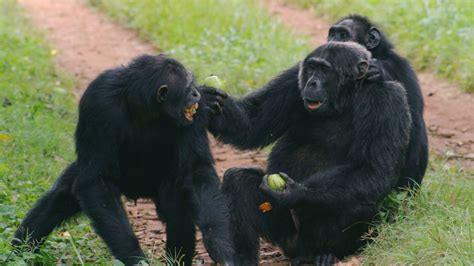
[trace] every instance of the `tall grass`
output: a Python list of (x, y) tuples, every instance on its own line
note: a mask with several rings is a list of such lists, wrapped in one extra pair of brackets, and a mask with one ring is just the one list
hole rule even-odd
[(227, 81), (227, 88), (234, 93), (242, 93), (261, 85), (282, 70), (293, 65), (311, 50), (305, 38), (292, 34), (273, 19), (253, 0), (184, 0), (180, 1), (148, 0), (135, 1), (131, 0), (90, 0), (91, 3), (135, 29), (144, 37), (150, 40), (166, 53), (179, 59), (196, 73), (201, 80), (210, 74), (216, 74)]
[(407, 198), (401, 201), (401, 205), (394, 222), (390, 223), (385, 223), (377, 227), (378, 236), (374, 238), (374, 242), (366, 248), (362, 254), (364, 264), (377, 265), (413, 264), (418, 265), (470, 265), (474, 260), (474, 170), (463, 171), (459, 168), (450, 166), (444, 161), (436, 157), (431, 162), (423, 185), (419, 194), (414, 198)]
[[(28, 252), (16, 255), (11, 252), (10, 242), (19, 223), (33, 204), (51, 185), (66, 164), (73, 159), (73, 144), (72, 137), (76, 115), (74, 97), (71, 93), (73, 82), (55, 69), (52, 55), (54, 51), (48, 46), (40, 35), (31, 30), (32, 26), (24, 17), (13, 0), (1, 0), (0, 5), (0, 264), (16, 265), (35, 262), (42, 262), (46, 264), (53, 264), (60, 261), (70, 264), (80, 262), (79, 258), (95, 260), (108, 255), (107, 250), (91, 229), (87, 220), (82, 218), (74, 219), (50, 236), (41, 253), (35, 254)], [(75, 241), (65, 238), (61, 231), (68, 231)], [(71, 242), (80, 247), (78, 254)]]
[(408, 57), (418, 70), (430, 70), (459, 84), (467, 92), (474, 92), (474, 1), (468, 0), (408, 0), (402, 1), (392, 0), (286, 0), (286, 2), (295, 3), (305, 7), (313, 7), (318, 14), (327, 16), (329, 20), (334, 21), (350, 13), (357, 13), (367, 16), (380, 25), (393, 41), (403, 56)]

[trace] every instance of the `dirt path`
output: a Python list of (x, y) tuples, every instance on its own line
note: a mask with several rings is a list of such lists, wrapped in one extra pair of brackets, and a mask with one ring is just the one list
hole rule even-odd
[[(444, 154), (453, 160), (462, 159), (460, 164), (473, 168), (474, 166), (474, 95), (462, 93), (457, 86), (446, 81), (438, 78), (429, 73), (418, 73), (425, 101), (425, 111), (424, 116), (429, 134), (429, 142), (430, 148), (440, 154)], [(265, 0), (264, 2), (269, 11), (277, 18), (291, 29), (298, 33), (311, 36), (311, 43), (315, 46), (323, 44), (326, 40), (326, 36), (330, 23), (320, 18), (315, 17), (313, 10), (305, 10), (284, 4), (280, 1), (274, 0)]]
[[(36, 26), (47, 33), (47, 37), (53, 47), (57, 51), (56, 62), (59, 67), (74, 75), (78, 81), (78, 86), (75, 90), (76, 96), (80, 96), (90, 81), (105, 69), (127, 63), (134, 57), (143, 53), (157, 53), (158, 49), (149, 43), (140, 40), (135, 33), (111, 21), (101, 13), (83, 5), (79, 0), (19, 0), (20, 4), (27, 10)], [(143, 200), (136, 203), (126, 202), (127, 209), (136, 232), (143, 246), (156, 256), (163, 254), (164, 244), (166, 240), (164, 225), (157, 219), (154, 206), (151, 202)], [(221, 178), (225, 170), (234, 166), (259, 166), (264, 167), (266, 155), (256, 152), (244, 152), (236, 150), (227, 145), (223, 145), (212, 139), (212, 149), (216, 162), (216, 168)], [(280, 257), (277, 250), (267, 245), (262, 246), (262, 260), (271, 259), (275, 262)], [(202, 244), (201, 237), (198, 234), (197, 258), (202, 258), (206, 262), (211, 262)]]
[[(81, 4), (80, 0), (18, 0), (28, 10), (34, 23), (41, 29), (45, 31), (50, 42), (57, 51), (56, 61), (59, 67), (73, 74), (78, 79), (78, 86), (75, 91), (79, 97), (88, 83), (98, 74), (105, 69), (126, 63), (135, 56), (142, 53), (155, 53), (159, 50), (148, 43), (142, 41), (132, 32), (119, 25), (113, 23), (102, 14)], [(438, 134), (431, 134), (430, 140), (433, 147), (445, 153), (448, 149), (453, 149), (454, 154), (470, 154), (474, 145), (474, 109), (472, 96), (459, 93), (455, 87), (445, 82), (438, 80), (426, 73), (420, 76), (427, 105), (425, 116), (429, 126)], [(164, 226), (156, 217), (153, 204), (147, 201), (140, 201), (136, 204), (131, 202), (126, 202), (127, 210), (142, 245), (147, 247), (149, 251), (157, 256), (161, 255), (166, 241)], [(324, 42), (328, 24), (321, 20), (314, 18), (310, 12), (292, 8), (273, 2), (267, 2), (269, 10), (291, 27), (297, 29), (301, 33), (313, 36), (312, 43), (316, 45)], [(230, 167), (237, 166), (265, 166), (265, 155), (258, 152), (241, 152), (211, 140), (213, 153), (216, 160), (216, 168), (220, 176)], [(261, 256), (262, 262), (280, 262), (285, 260), (277, 249), (264, 244), (261, 250)], [(202, 245), (201, 237), (198, 236), (197, 258), (203, 258), (206, 262), (210, 261)]]

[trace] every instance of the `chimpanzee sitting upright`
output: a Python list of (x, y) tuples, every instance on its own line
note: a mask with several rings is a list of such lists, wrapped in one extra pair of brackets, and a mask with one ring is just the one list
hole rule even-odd
[[(273, 191), (267, 184), (264, 170), (252, 168), (234, 168), (227, 171), (224, 176), (223, 191), (230, 203), (231, 223), (236, 251), (244, 265), (256, 264), (258, 256), (259, 235), (282, 248), (286, 255), (298, 263), (329, 264), (358, 250), (364, 242), (361, 238), (378, 212), (378, 205), (396, 185), (407, 147), (411, 122), (405, 91), (399, 83), (366, 79), (371, 55), (364, 47), (356, 43), (331, 42), (314, 50), (300, 64), (284, 72), (263, 87), (240, 99), (224, 98), (213, 90), (207, 91), (208, 97), (216, 97), (210, 102), (210, 107), (222, 107), (222, 114), (210, 119), (210, 129), (220, 140), (245, 149), (256, 148), (277, 141), (271, 152), (266, 173), (282, 173), (288, 183), (282, 192)], [(259, 211), (259, 205), (268, 201), (273, 209)]]
[(410, 133), (410, 141), (405, 160), (405, 164), (401, 172), (401, 178), (398, 187), (413, 187), (414, 184), (420, 185), (425, 173), (428, 161), (428, 142), (423, 113), (424, 106), (422, 93), (415, 73), (407, 60), (398, 55), (393, 49), (393, 46), (384, 34), (371, 22), (365, 17), (358, 15), (350, 15), (336, 22), (330, 29), (328, 35), (328, 41), (350, 41), (357, 42), (367, 48), (372, 54), (372, 58), (376, 59), (375, 64), (371, 65), (380, 69), (375, 70), (384, 75), (383, 79), (398, 81), (404, 86), (407, 92), (407, 98), (413, 123)]
[(145, 258), (128, 220), (120, 198), (122, 194), (132, 199), (143, 198), (153, 198), (160, 218), (166, 223), (167, 239), (166, 250), (172, 254), (184, 255), (184, 263), (190, 266), (195, 248), (195, 223), (203, 233), (204, 243), (212, 259), (219, 262), (230, 262), (235, 256), (229, 232), (228, 210), (219, 188), (219, 180), (215, 171), (206, 133), (207, 112), (197, 107), (201, 97), (191, 74), (177, 61), (162, 55), (156, 56), (144, 55), (135, 59), (130, 65), (109, 70), (100, 75), (91, 83), (81, 99), (79, 107), (79, 119), (75, 135), (77, 155), (77, 160), (68, 166), (51, 189), (36, 204), (23, 221), (15, 236), (14, 246), (26, 240), (36, 249), (58, 224), (82, 210), (92, 221), (94, 228), (110, 249), (113, 255), (127, 265), (136, 263)]

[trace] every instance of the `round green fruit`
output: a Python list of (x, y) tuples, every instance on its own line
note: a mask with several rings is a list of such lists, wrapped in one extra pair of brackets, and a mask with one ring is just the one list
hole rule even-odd
[(222, 88), (223, 84), (223, 83), (219, 78), (218, 76), (212, 75), (208, 77), (204, 80), (204, 85), (210, 87), (218, 88), (218, 89)]
[(269, 187), (276, 191), (282, 191), (285, 189), (286, 183), (285, 179), (284, 179), (278, 174), (272, 174), (267, 177), (267, 180)]

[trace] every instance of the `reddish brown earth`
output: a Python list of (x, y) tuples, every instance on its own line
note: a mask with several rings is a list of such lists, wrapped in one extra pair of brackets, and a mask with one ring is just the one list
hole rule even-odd
[[(104, 69), (126, 63), (135, 56), (142, 53), (155, 53), (160, 50), (146, 42), (140, 40), (135, 33), (111, 21), (102, 14), (84, 5), (78, 0), (18, 0), (29, 13), (35, 25), (45, 31), (53, 49), (57, 50), (56, 62), (59, 67), (74, 75), (78, 81), (78, 86), (75, 91), (78, 98), (89, 82)], [(425, 118), (430, 129), (430, 143), (433, 149), (442, 153), (447, 153), (454, 158), (471, 158), (467, 164), (474, 161), (474, 101), (471, 95), (460, 93), (457, 87), (427, 74), (421, 74), (420, 78), (426, 102)], [(166, 239), (165, 228), (156, 216), (153, 204), (147, 201), (126, 202), (127, 210), (138, 237), (145, 248), (156, 257), (162, 254)], [(281, 19), (284, 24), (302, 34), (313, 36), (311, 43), (315, 45), (323, 43), (329, 24), (323, 20), (315, 18), (311, 12), (289, 7), (273, 1), (265, 1), (265, 4), (273, 15)], [(265, 154), (258, 152), (244, 152), (238, 151), (227, 145), (220, 144), (211, 138), (212, 149), (216, 162), (216, 169), (221, 177), (226, 169), (237, 166), (265, 166)], [(286, 261), (278, 250), (264, 243), (260, 251), (262, 262), (272, 264)], [(197, 258), (202, 258), (207, 262), (211, 261), (202, 245), (201, 236), (198, 235)], [(358, 264), (357, 259), (353, 259), (349, 264)]]

